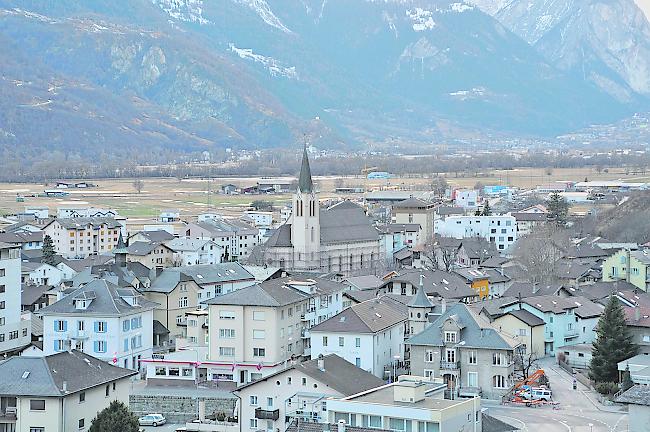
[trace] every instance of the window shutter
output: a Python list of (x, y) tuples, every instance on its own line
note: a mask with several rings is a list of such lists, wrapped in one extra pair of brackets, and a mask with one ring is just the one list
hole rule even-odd
[(58, 320), (54, 320), (54, 331), (56, 332), (58, 331), (59, 325), (58, 326), (59, 321)]
[(129, 341), (128, 339), (124, 339), (124, 351), (128, 351), (129, 349)]
[(107, 323), (106, 321), (103, 321), (103, 332), (106, 333), (108, 332), (108, 328)]
[[(99, 343), (98, 341), (94, 341), (94, 351), (95, 353), (99, 352)], [(95, 324), (97, 324), (96, 322)]]
[(63, 321), (63, 331), (66, 332), (67, 330), (67, 321)]
[(98, 331), (98, 329), (99, 325), (97, 321), (95, 321), (94, 324), (94, 332), (97, 333)]

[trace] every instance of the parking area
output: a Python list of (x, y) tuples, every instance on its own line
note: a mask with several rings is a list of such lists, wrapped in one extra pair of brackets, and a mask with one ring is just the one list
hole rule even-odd
[(156, 427), (148, 426), (142, 426), (141, 428), (146, 432), (173, 432), (178, 428), (182, 426), (184, 426), (184, 424), (167, 424), (160, 426)]

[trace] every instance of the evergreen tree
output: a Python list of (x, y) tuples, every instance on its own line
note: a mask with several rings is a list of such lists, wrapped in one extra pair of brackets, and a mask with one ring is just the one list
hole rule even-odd
[(54, 258), (55, 254), (56, 254), (52, 238), (48, 235), (45, 235), (43, 241), (42, 254), (43, 252), (42, 258), (42, 262), (51, 265), (55, 265)]
[(625, 371), (623, 375), (623, 380), (621, 385), (621, 389), (622, 391), (626, 391), (635, 385), (631, 379), (631, 377), (629, 368), (628, 364)]
[(561, 196), (558, 192), (553, 192), (547, 202), (547, 205), (549, 213), (548, 215), (550, 219), (554, 221), (559, 225), (564, 226), (568, 215), (569, 205), (565, 198)]
[(618, 382), (618, 363), (635, 355), (637, 351), (637, 346), (633, 344), (633, 338), (626, 324), (624, 312), (622, 307), (614, 296), (610, 296), (609, 300), (604, 311), (599, 320), (596, 328), (597, 340), (593, 343), (592, 358), (589, 373), (590, 378), (597, 383), (608, 382)]
[(491, 215), (491, 211), (490, 207), (489, 202), (490, 201), (486, 200), (484, 205), (483, 210), (481, 214), (483, 216), (489, 216)]
[(130, 411), (124, 403), (115, 400), (111, 402), (109, 406), (103, 410), (93, 419), (89, 432), (138, 432), (139, 428), (139, 424), (137, 416)]
[(477, 208), (474, 214), (476, 216), (481, 216), (481, 209), (479, 208)]

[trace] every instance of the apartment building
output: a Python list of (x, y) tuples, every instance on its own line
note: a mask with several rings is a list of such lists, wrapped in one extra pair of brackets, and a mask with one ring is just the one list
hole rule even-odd
[(174, 255), (173, 262), (185, 266), (198, 265), (217, 264), (222, 262), (224, 254), (224, 248), (218, 245), (214, 241), (207, 239), (176, 238), (165, 242), (165, 246), (172, 250)]
[(646, 249), (630, 251), (629, 249), (622, 249), (604, 260), (602, 266), (602, 279), (604, 282), (619, 281), (625, 281), (629, 282), (638, 288), (647, 292), (650, 288), (650, 249)]
[(633, 337), (633, 343), (638, 346), (638, 354), (650, 355), (650, 307), (645, 307), (637, 306), (635, 307), (628, 307), (624, 308), (628, 329)]
[(139, 292), (131, 288), (121, 288), (105, 280), (95, 279), (52, 304), (38, 311), (37, 315), (43, 317), (43, 352), (47, 355), (74, 349), (125, 368), (138, 369), (140, 358), (151, 358), (153, 343), (153, 310), (158, 304), (145, 299)]
[(496, 245), (498, 251), (502, 252), (506, 250), (516, 242), (517, 238), (517, 228), (515, 216), (507, 215), (477, 216), (470, 216), (454, 215), (436, 221), (435, 232), (438, 236), (453, 237), (458, 239), (465, 238), (480, 237)]
[(514, 381), (514, 360), (516, 352), (520, 349), (521, 343), (509, 335), (500, 331), (490, 324), (488, 320), (480, 316), (464, 304), (458, 303), (444, 309), (426, 329), (407, 340), (406, 344), (410, 347), (411, 370), (413, 374), (433, 378), (442, 378), (448, 389), (447, 398), (480, 396), (490, 399), (497, 399), (507, 392)]
[(0, 374), (3, 378), (0, 382), (0, 432), (51, 432), (88, 431), (94, 418), (113, 401), (120, 401), (128, 406), (132, 378), (137, 372), (109, 365), (89, 355), (75, 350), (58, 353), (45, 357), (12, 357), (0, 364)]
[(433, 239), (434, 231), (434, 222), (435, 204), (413, 197), (410, 198), (396, 203), (392, 207), (392, 222), (398, 224), (416, 224), (420, 225), (421, 230), (418, 237), (418, 244), (425, 244)]
[(127, 262), (138, 262), (150, 269), (157, 269), (170, 267), (175, 264), (174, 256), (175, 252), (163, 243), (154, 242), (136, 241), (131, 240), (131, 241), (126, 249), (127, 254), (126, 258)]
[(122, 226), (116, 219), (101, 217), (88, 218), (80, 217), (78, 218), (70, 218), (54, 219), (43, 227), (44, 233), (52, 238), (56, 252), (68, 259), (78, 259), (85, 258), (91, 255), (108, 253), (117, 245)]
[(463, 278), (454, 273), (438, 270), (405, 269), (392, 272), (384, 276), (382, 286), (376, 291), (380, 294), (391, 294), (407, 296), (415, 296), (421, 280), (422, 281), (426, 295), (430, 297), (439, 297), (448, 300), (455, 300), (470, 303), (479, 300), (479, 293), (470, 287)]
[(26, 346), (31, 340), (30, 328), (31, 328), (29, 321), (22, 319), (21, 312), (21, 264), (20, 255), (21, 247), (18, 245), (12, 245), (4, 243), (0, 243), (0, 353), (12, 352)]
[(198, 295), (199, 301), (202, 301), (255, 284), (255, 277), (240, 264), (235, 262), (225, 262), (220, 264), (208, 265), (193, 265), (189, 266), (173, 267), (166, 270), (180, 272), (192, 278), (201, 289)]
[(243, 260), (249, 256), (254, 247), (259, 244), (259, 230), (253, 226), (237, 220), (229, 220), (218, 217), (211, 219), (206, 219), (200, 222), (190, 223), (185, 227), (185, 236), (194, 239), (207, 239), (211, 240), (223, 248), (224, 261), (238, 261)]

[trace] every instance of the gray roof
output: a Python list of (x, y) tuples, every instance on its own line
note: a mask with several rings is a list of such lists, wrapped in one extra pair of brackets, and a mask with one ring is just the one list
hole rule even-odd
[(62, 260), (63, 263), (75, 271), (80, 272), (87, 268), (99, 265), (104, 265), (114, 260), (114, 256), (104, 255), (92, 255), (88, 257), (80, 260)]
[(635, 385), (619, 396), (616, 400), (616, 402), (621, 403), (625, 403), (639, 405), (650, 406), (650, 386), (639, 385)]
[(467, 238), (461, 240), (461, 244), (460, 247), (464, 249), (467, 256), (471, 259), (481, 259), (486, 260), (491, 257), (499, 255), (495, 245), (493, 243), (481, 238)]
[[(0, 382), (0, 395), (18, 397), (60, 397), (136, 375), (136, 371), (116, 367), (81, 352), (74, 350), (72, 351), (59, 353), (45, 357), (32, 357), (22, 356), (12, 357), (0, 363), (0, 374), (3, 378)], [(64, 382), (67, 386), (67, 392), (62, 391)]]
[(158, 243), (138, 241), (130, 243), (126, 250), (127, 254), (131, 255), (140, 256), (145, 256), (151, 253), (155, 249), (160, 245)]
[(463, 215), (465, 214), (465, 210), (461, 207), (451, 206), (438, 206), (435, 210), (435, 212), (439, 215), (443, 216), (454, 215)]
[(215, 244), (211, 240), (207, 239), (199, 239), (179, 238), (175, 238), (164, 243), (168, 248), (174, 251), (187, 251), (191, 252), (199, 250), (207, 244), (211, 243), (215, 246), (220, 247)]
[(307, 148), (305, 146), (303, 153), (300, 173), (298, 183), (299, 188), (300, 192), (305, 193), (309, 193), (313, 192), (313, 185), (310, 167), (309, 160), (307, 152)]
[(88, 225), (92, 226), (107, 225), (108, 229), (119, 228), (123, 226), (113, 218), (103, 217), (82, 217), (80, 218), (61, 218), (53, 219), (48, 225), (55, 221), (59, 222), (64, 228), (69, 229), (85, 229)]
[(646, 249), (642, 250), (631, 251), (630, 256), (638, 260), (642, 263), (648, 265), (650, 265), (650, 250)]
[(419, 285), (420, 275), (424, 275), (424, 286), (426, 294), (429, 296), (441, 297), (447, 299), (461, 299), (478, 296), (477, 292), (468, 286), (462, 278), (458, 275), (440, 270), (421, 270), (414, 269), (400, 271), (397, 275), (385, 281), (383, 286), (387, 285), (391, 282), (407, 282), (416, 287)]
[(471, 348), (484, 348), (509, 350), (519, 345), (519, 343), (511, 337), (499, 331), (495, 328), (486, 320), (476, 314), (465, 304), (460, 303), (449, 306), (445, 312), (423, 331), (407, 340), (406, 343), (413, 345), (436, 346), (443, 346), (444, 344), (442, 333), (442, 327), (443, 323), (450, 319), (456, 322), (460, 328), (460, 336), (459, 341), (464, 342), (464, 347)]
[(407, 199), (399, 202), (393, 205), (394, 208), (423, 209), (432, 208), (433, 204), (417, 198), (412, 196)]
[[(621, 292), (630, 292), (638, 291), (638, 288), (629, 282), (620, 280), (622, 281), (605, 282), (599, 281), (592, 284), (579, 286), (576, 291), (581, 295), (594, 301), (608, 298), (612, 293)], [(646, 293), (642, 294), (646, 296)]]
[(513, 282), (511, 286), (503, 293), (503, 297), (517, 297), (521, 296), (523, 298), (534, 296), (547, 295), (555, 295), (563, 286), (560, 284), (555, 284), (541, 285), (528, 282)]
[(502, 267), (502, 266), (510, 261), (510, 259), (504, 257), (498, 256), (493, 256), (482, 262), (481, 265), (482, 268), (495, 268)]
[(195, 223), (195, 225), (209, 232), (214, 236), (218, 236), (223, 235), (223, 233), (241, 233), (245, 235), (251, 234), (255, 234), (260, 230), (244, 222), (233, 219), (226, 220), (226, 219), (211, 219)]
[(236, 281), (255, 280), (254, 276), (247, 271), (242, 265), (236, 262), (227, 262), (229, 263), (210, 264), (186, 266), (170, 268), (166, 270), (181, 272), (193, 278), (198, 285)]
[(293, 370), (306, 375), (331, 388), (344, 396), (349, 396), (384, 385), (384, 381), (356, 366), (335, 354), (330, 354), (323, 357), (324, 363), (324, 370), (318, 369), (318, 360), (314, 359), (293, 365), (288, 368), (265, 377), (258, 381), (241, 386), (238, 390), (254, 385), (260, 381), (265, 381), (274, 377), (288, 370)]
[(506, 304), (511, 304), (517, 301), (517, 298), (513, 297), (500, 297), (498, 298), (489, 299), (485, 298), (471, 304), (469, 305), (475, 312), (479, 313), (484, 310), (489, 316), (491, 320), (493, 320), (505, 314), (504, 310), (501, 307)]
[[(158, 304), (147, 300), (135, 290), (131, 290), (138, 298), (138, 306), (132, 306), (123, 299), (123, 295), (128, 294), (125, 290), (120, 290), (116, 285), (101, 279), (97, 279), (90, 282), (54, 303), (38, 311), (37, 315), (84, 315), (107, 316), (119, 316), (150, 310), (158, 306)], [(91, 298), (94, 297), (86, 309), (82, 310), (76, 308), (74, 302), (76, 298)]]
[(417, 292), (416, 294), (408, 304), (409, 307), (422, 308), (432, 308), (433, 305), (426, 295), (423, 285), (418, 285)]
[(156, 243), (160, 243), (174, 238), (174, 235), (164, 230), (157, 230), (153, 231), (141, 231), (133, 235), (137, 235), (145, 237), (149, 242)]
[[(571, 309), (575, 309), (574, 313), (581, 318), (588, 318), (600, 316), (605, 308), (601, 305), (593, 302), (585, 297), (579, 296), (574, 296), (566, 298), (553, 295), (544, 295), (525, 298), (522, 298), (521, 302), (531, 306), (545, 313), (550, 312), (557, 314), (561, 314)], [(519, 300), (514, 300), (513, 303), (515, 303)]]
[(141, 291), (146, 292), (152, 292), (168, 294), (172, 292), (180, 282), (194, 281), (191, 277), (182, 272), (176, 271), (169, 269), (164, 269), (152, 282), (150, 286), (141, 288)]
[(52, 286), (44, 285), (35, 286), (33, 285), (27, 285), (23, 284), (21, 294), (21, 305), (27, 306), (31, 306), (47, 292)]
[(545, 221), (547, 218), (547, 214), (543, 213), (518, 212), (511, 212), (511, 216), (515, 217), (516, 221), (532, 222), (536, 222)]
[(7, 233), (0, 233), (0, 242), (4, 243), (15, 244), (22, 244), (32, 242), (43, 242), (44, 233), (41, 231), (34, 232), (28, 231), (21, 231), (23, 232)]
[(482, 432), (506, 432), (519, 431), (521, 428), (509, 424), (484, 413), (482, 413)]
[(407, 320), (407, 313), (393, 301), (379, 297), (381, 298), (372, 299), (353, 305), (325, 321), (311, 328), (311, 332), (362, 333), (376, 333), (385, 330)]
[(537, 327), (535, 326), (545, 325), (545, 321), (538, 317), (533, 314), (527, 310), (523, 309), (518, 309), (508, 312), (508, 313), (531, 327)]
[(374, 275), (368, 275), (364, 276), (359, 276), (347, 277), (346, 282), (361, 290), (368, 289), (375, 289), (380, 287), (384, 283), (381, 279)]
[(205, 304), (214, 305), (228, 305), (251, 306), (274, 307), (280, 307), (288, 305), (308, 299), (309, 295), (298, 290), (283, 285), (267, 284), (270, 280), (262, 283), (236, 290), (226, 294), (215, 297), (204, 302)]

